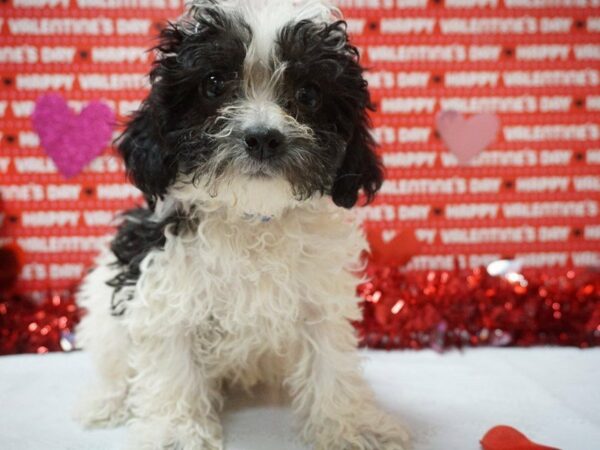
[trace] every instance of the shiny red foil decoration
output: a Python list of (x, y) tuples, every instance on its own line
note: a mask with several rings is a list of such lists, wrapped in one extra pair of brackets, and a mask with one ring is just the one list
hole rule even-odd
[[(512, 282), (503, 277), (490, 276), (484, 269), (460, 270), (449, 272), (405, 272), (395, 266), (379, 265), (371, 262), (367, 270), (368, 281), (358, 286), (358, 293), (363, 299), (364, 319), (356, 324), (362, 346), (390, 349), (413, 349), (432, 348), (438, 351), (453, 347), (558, 345), (577, 346), (583, 348), (600, 345), (600, 273), (596, 271), (574, 270), (555, 271), (541, 270), (524, 271), (521, 279)], [(75, 303), (73, 291), (59, 293), (50, 292), (42, 298), (0, 294), (0, 355), (72, 350), (74, 346), (73, 330), (82, 315)]]
[(17, 295), (0, 295), (0, 355), (23, 353), (45, 353), (55, 351), (68, 351), (74, 349), (73, 331), (81, 316), (81, 310), (75, 305), (73, 292), (55, 292), (38, 299)]
[(358, 286), (358, 293), (363, 300), (364, 319), (356, 324), (362, 346), (389, 349), (413, 349), (432, 348), (438, 351), (455, 347), (478, 346), (517, 346), (550, 345), (575, 346), (583, 348), (600, 345), (600, 272), (591, 270), (551, 270), (545, 269), (524, 271), (519, 279), (511, 282), (508, 278), (488, 275), (485, 269), (459, 270), (448, 272), (404, 272), (396, 266), (387, 266), (372, 262), (367, 269), (368, 281)]

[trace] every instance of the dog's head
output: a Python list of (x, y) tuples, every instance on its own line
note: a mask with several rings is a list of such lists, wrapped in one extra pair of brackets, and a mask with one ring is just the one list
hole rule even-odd
[(279, 198), (277, 208), (318, 195), (330, 195), (337, 205), (347, 208), (354, 206), (362, 189), (369, 201), (381, 186), (382, 171), (369, 130), (368, 110), (372, 106), (356, 48), (349, 44), (345, 24), (334, 9), (321, 0), (195, 0), (185, 15), (163, 31), (157, 48), (158, 56), (150, 75), (151, 91), (119, 140), (118, 147), (125, 160), (131, 178), (150, 200), (177, 195), (193, 202), (195, 198), (244, 198), (242, 208), (252, 208), (252, 202), (264, 205)]

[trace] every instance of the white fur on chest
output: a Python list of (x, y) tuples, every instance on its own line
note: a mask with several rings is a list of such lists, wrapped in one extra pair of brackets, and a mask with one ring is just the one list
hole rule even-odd
[(142, 263), (142, 274), (137, 285), (137, 298), (131, 305), (130, 317), (134, 317), (133, 325), (142, 324), (140, 332), (167, 336), (182, 329), (222, 341), (244, 339), (246, 350), (253, 341), (256, 347), (278, 351), (283, 343), (290, 343), (299, 321), (318, 321), (326, 319), (329, 314), (355, 319), (358, 313), (354, 291), (358, 279), (348, 271), (358, 266), (360, 253), (365, 245), (362, 234), (349, 218), (346, 212), (330, 206), (325, 200), (317, 200), (305, 206), (293, 209), (282, 217), (267, 223), (226, 220), (216, 211), (203, 218), (197, 228), (179, 235), (168, 233), (164, 249), (152, 252)]

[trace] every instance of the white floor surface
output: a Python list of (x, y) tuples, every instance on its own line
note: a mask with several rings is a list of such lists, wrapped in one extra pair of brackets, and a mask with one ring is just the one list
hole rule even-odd
[[(481, 437), (492, 426), (502, 424), (514, 426), (537, 442), (567, 450), (600, 450), (600, 349), (586, 350), (550, 348), (530, 349), (474, 349), (440, 355), (430, 351), (414, 352), (365, 352), (365, 373), (383, 407), (404, 419), (414, 435), (414, 450), (478, 450)], [(123, 448), (125, 429), (84, 431), (71, 419), (70, 412), (77, 395), (92, 376), (91, 362), (85, 353), (0, 357), (0, 450), (114, 450)], [(306, 450), (294, 437), (292, 419), (289, 409), (277, 391), (267, 391), (250, 398), (238, 396), (229, 399), (224, 418), (227, 450)]]

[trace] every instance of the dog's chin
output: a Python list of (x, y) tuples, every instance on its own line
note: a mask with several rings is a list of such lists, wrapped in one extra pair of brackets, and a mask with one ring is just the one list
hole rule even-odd
[(272, 179), (281, 178), (281, 176), (274, 167), (270, 164), (263, 162), (258, 161), (248, 164), (247, 162), (242, 169), (238, 169), (238, 176), (245, 177), (249, 179)]
[(218, 188), (217, 200), (225, 204), (234, 214), (250, 219), (264, 220), (281, 216), (288, 210), (298, 205), (298, 201), (294, 197), (292, 188), (289, 182), (280, 176), (274, 175), (267, 171), (258, 171), (253, 174), (238, 176), (222, 183)]
[(201, 210), (223, 210), (231, 220), (239, 219), (248, 221), (265, 222), (281, 217), (288, 211), (298, 206), (301, 202), (295, 198), (291, 184), (280, 175), (274, 173), (266, 167), (261, 171), (258, 165), (256, 170), (235, 173), (220, 178), (216, 181), (206, 183), (202, 178), (194, 183), (179, 183), (170, 192), (171, 196), (177, 201), (185, 206)]

